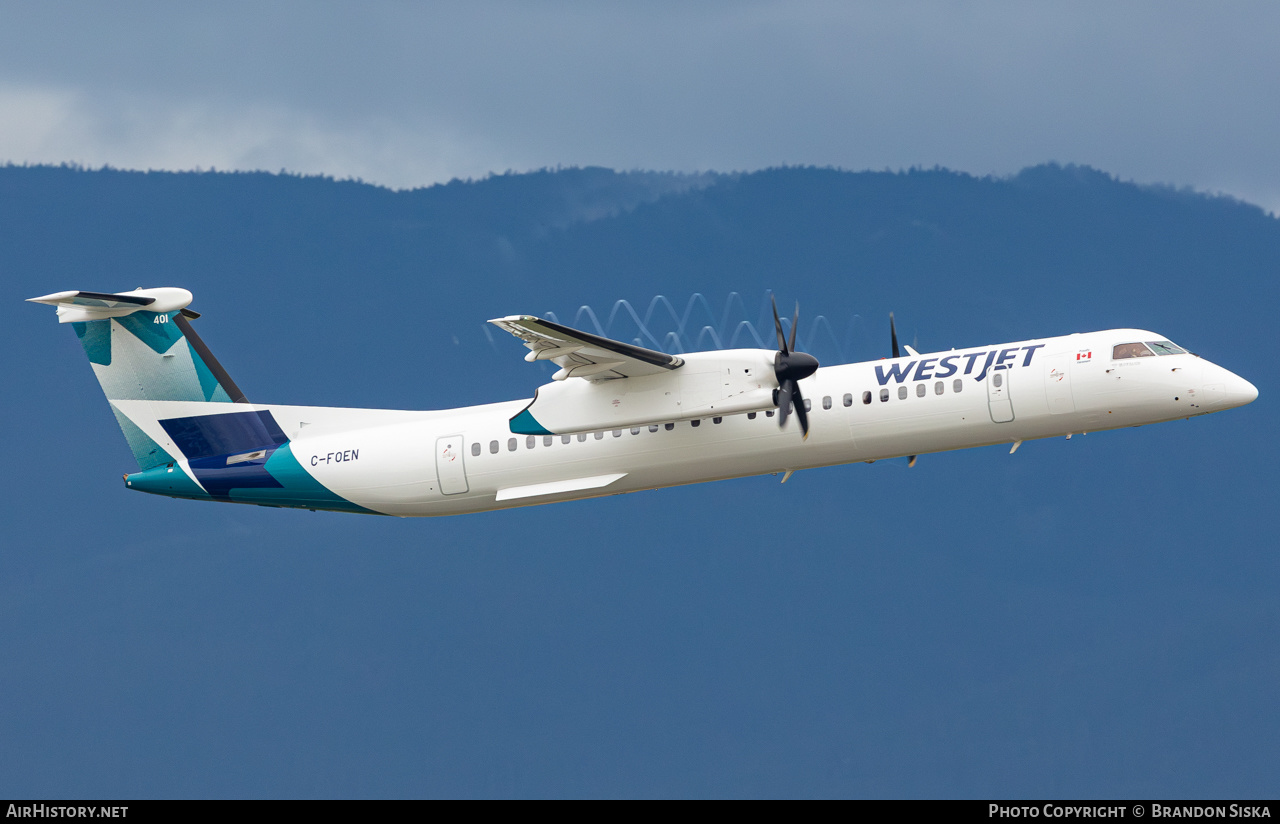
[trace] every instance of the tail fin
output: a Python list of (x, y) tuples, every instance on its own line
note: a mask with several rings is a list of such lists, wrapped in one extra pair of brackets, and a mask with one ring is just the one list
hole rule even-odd
[(117, 407), (120, 400), (248, 403), (241, 392), (188, 322), (200, 315), (185, 308), (193, 298), (188, 290), (175, 288), (154, 288), (114, 294), (78, 291), (61, 292), (29, 300), (56, 306), (60, 323), (72, 323), (140, 468), (144, 470), (175, 460)]

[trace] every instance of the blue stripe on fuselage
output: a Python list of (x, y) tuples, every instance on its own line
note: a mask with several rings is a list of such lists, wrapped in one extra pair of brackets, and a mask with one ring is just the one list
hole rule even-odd
[[(227, 500), (231, 489), (280, 489), (283, 485), (267, 472), (264, 466), (278, 448), (289, 441), (269, 411), (261, 410), (167, 419), (159, 422), (186, 458), (194, 475), (211, 497)], [(227, 460), (230, 456), (258, 451), (265, 453), (261, 457), (228, 465)]]
[(276, 447), (289, 441), (268, 410), (259, 410), (168, 419), (159, 421), (184, 456), (190, 459), (229, 455)]

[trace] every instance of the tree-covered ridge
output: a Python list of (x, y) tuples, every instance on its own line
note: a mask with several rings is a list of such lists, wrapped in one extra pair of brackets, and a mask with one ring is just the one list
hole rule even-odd
[(1224, 197), (1129, 183), (1088, 167), (1045, 164), (1007, 178), (979, 177), (938, 168), (876, 173), (792, 166), (749, 173), (689, 175), (576, 168), (503, 174), (400, 192), (351, 180), (259, 172), (144, 172), (66, 167), (0, 167), (0, 268), (35, 294), (63, 288), (125, 289), (144, 284), (181, 283), (196, 292), (199, 306), (245, 305), (244, 284), (252, 284), (253, 302), (287, 306), (307, 316), (396, 313), (414, 329), (403, 345), (428, 349), (442, 341), (474, 344), (484, 319), (515, 312), (572, 314), (583, 304), (605, 313), (619, 298), (643, 305), (659, 294), (683, 304), (695, 292), (720, 302), (736, 291), (752, 304), (769, 289), (843, 330), (860, 317), (865, 331), (839, 357), (879, 357), (884, 316), (896, 309), (909, 339), (939, 347), (1068, 332), (1088, 327), (1145, 325), (1192, 341), (1211, 337), (1217, 323), (1275, 292), (1271, 275), (1280, 265), (1280, 222), (1254, 206)]

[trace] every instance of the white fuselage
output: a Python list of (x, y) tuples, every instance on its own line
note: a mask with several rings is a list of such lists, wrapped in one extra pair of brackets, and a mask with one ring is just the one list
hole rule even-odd
[(528, 400), (428, 412), (255, 405), (270, 410), (290, 440), (294, 458), (321, 484), (350, 501), (375, 512), (401, 516), (437, 516), (563, 501), (692, 483), (935, 452), (1133, 426), (1194, 416), (1248, 403), (1258, 394), (1249, 382), (1191, 353), (1112, 360), (1112, 346), (1123, 341), (1158, 340), (1159, 336), (1142, 330), (1114, 330), (821, 368), (799, 385), (810, 404), (810, 436), (803, 440), (794, 416), (783, 429), (772, 411), (565, 435), (513, 435), (508, 421), (530, 404)]

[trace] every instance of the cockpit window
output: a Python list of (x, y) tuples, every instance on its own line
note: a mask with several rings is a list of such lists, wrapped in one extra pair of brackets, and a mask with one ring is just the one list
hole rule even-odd
[(1114, 346), (1112, 358), (1117, 360), (1122, 359), (1153, 356), (1153, 352), (1143, 343), (1124, 343)]
[(1185, 354), (1187, 351), (1179, 347), (1167, 340), (1155, 341), (1146, 342), (1146, 345), (1156, 352), (1157, 355)]

